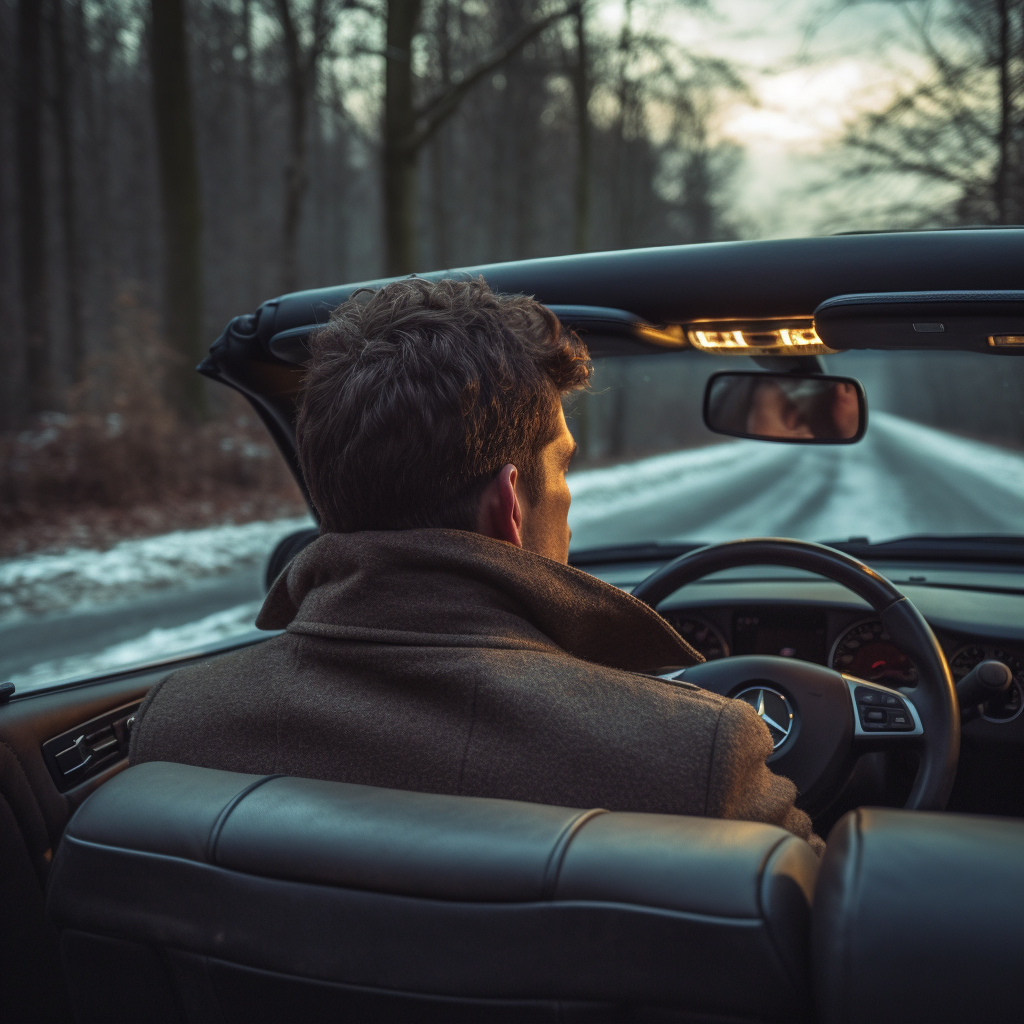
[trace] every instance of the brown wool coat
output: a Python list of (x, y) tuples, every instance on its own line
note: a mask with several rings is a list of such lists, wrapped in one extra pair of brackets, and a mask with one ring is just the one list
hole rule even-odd
[(302, 552), (275, 583), (256, 621), (261, 628), (288, 630), (268, 641), (171, 674), (153, 688), (137, 715), (130, 748), (131, 763), (164, 760), (248, 773), (275, 773), (427, 792), (497, 797), (560, 805), (757, 820), (780, 825), (822, 847), (805, 814), (794, 807), (795, 787), (764, 766), (772, 745), (767, 729), (748, 705), (650, 675), (696, 662), (700, 656), (651, 608), (586, 573), (478, 534), (448, 529), (324, 535)]

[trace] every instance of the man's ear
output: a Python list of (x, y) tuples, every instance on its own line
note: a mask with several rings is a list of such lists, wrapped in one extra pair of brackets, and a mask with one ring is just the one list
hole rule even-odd
[(522, 547), (522, 510), (516, 490), (518, 471), (514, 465), (506, 464), (484, 490), (480, 502), (476, 529), (478, 533)]

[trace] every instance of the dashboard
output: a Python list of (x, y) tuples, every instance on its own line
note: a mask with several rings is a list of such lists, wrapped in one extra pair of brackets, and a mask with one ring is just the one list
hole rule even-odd
[[(708, 660), (737, 655), (773, 655), (809, 661), (887, 686), (912, 691), (919, 679), (916, 665), (894, 645), (870, 606), (838, 585), (803, 571), (770, 567), (747, 567), (717, 574), (682, 589), (662, 603), (658, 611)], [(963, 716), (963, 737), (985, 743), (1024, 743), (1024, 570), (1013, 567), (879, 564), (872, 566), (896, 584), (915, 604), (929, 622), (947, 658), (955, 681), (960, 679), (982, 660), (995, 659), (1009, 665), (1014, 677), (1009, 693)], [(588, 571), (628, 591), (660, 565), (656, 563), (586, 567)]]

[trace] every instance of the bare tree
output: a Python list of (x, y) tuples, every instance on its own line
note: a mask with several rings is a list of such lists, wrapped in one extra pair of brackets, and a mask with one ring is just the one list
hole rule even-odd
[(201, 379), (193, 370), (201, 355), (203, 318), (202, 262), (202, 221), (184, 0), (150, 0), (150, 55), (154, 120), (156, 129), (163, 228), (163, 292), (165, 331), (174, 355), (171, 377), (174, 401), (182, 413), (196, 418), (204, 414), (204, 391)]
[(614, 243), (617, 247), (626, 247), (632, 244), (634, 217), (632, 198), (635, 190), (632, 180), (635, 162), (629, 160), (627, 138), (641, 135), (642, 104), (639, 100), (639, 90), (630, 73), (636, 39), (633, 29), (633, 0), (625, 0), (624, 15), (617, 47), (615, 75), (615, 89), (617, 104), (617, 114), (612, 130), (612, 191), (616, 198), (616, 227)]
[(282, 30), (287, 72), (286, 76), (289, 113), (289, 147), (285, 170), (285, 196), (281, 250), (283, 291), (294, 291), (298, 286), (297, 255), (303, 205), (308, 188), (308, 119), (311, 95), (315, 92), (319, 65), (340, 8), (329, 0), (313, 0), (309, 18), (309, 43), (303, 47), (298, 20), (289, 0), (273, 0)]
[(19, 0), (16, 13), (17, 24), (16, 33), (17, 57), (15, 135), (19, 261), (20, 265), (22, 318), (25, 339), (26, 395), (27, 411), (36, 412), (48, 408), (51, 400), (51, 367), (48, 324), (48, 293), (43, 150), (43, 0)]
[[(653, 102), (664, 111), (690, 88), (656, 27), (625, 30), (624, 67), (616, 62), (618, 32), (566, 0), (500, 0), (484, 5), (452, 0), (236, 0), (38, 0), (14, 0), (0, 11), (0, 32), (11, 58), (2, 73), (15, 86), (1, 96), (0, 261), (9, 295), (30, 313), (31, 348), (18, 337), (11, 393), (26, 411), (70, 407), (100, 411), (124, 391), (104, 355), (129, 321), (150, 324), (162, 300), (164, 330), (147, 329), (139, 345), (176, 355), (165, 391), (188, 416), (217, 415), (192, 369), (221, 323), (277, 289), (414, 269), (424, 257), (451, 266), (590, 248), (686, 241), (712, 220), (720, 231), (724, 171), (697, 118), (682, 115), (670, 140), (647, 119)], [(365, 49), (374, 26), (385, 29), (385, 14), (407, 19), (387, 51)], [(662, 45), (677, 85), (647, 58)], [(386, 97), (385, 126), (368, 114), (377, 95)], [(90, 386), (71, 395), (62, 390), (85, 371)], [(420, 178), (417, 164), (427, 146), (431, 173)], [(139, 26), (149, 12), (146, 47), (137, 46)], [(402, 168), (385, 191), (384, 165)], [(146, 355), (146, 365), (163, 374), (159, 360)], [(415, 65), (399, 59), (412, 48)]]
[(396, 275), (412, 272), (416, 267), (416, 166), (419, 146), (411, 144), (416, 125), (412, 60), (412, 42), (417, 31), (422, 0), (389, 0), (387, 8), (385, 63), (385, 89), (383, 155), (383, 178), (387, 272)]
[(584, 7), (581, 3), (575, 15), (576, 57), (573, 72), (573, 82), (576, 107), (577, 146), (573, 247), (575, 252), (585, 252), (589, 247), (591, 132), (589, 109), (590, 95), (590, 72), (587, 49)]
[(73, 132), (72, 94), (74, 87), (70, 54), (67, 42), (63, 5), (65, 0), (52, 0), (49, 23), (55, 82), (53, 101), (58, 149), (60, 218), (63, 236), (63, 266), (65, 297), (65, 315), (69, 355), (69, 377), (74, 385), (83, 380), (85, 358), (83, 338), (83, 296), (76, 193), (77, 176)]
[(850, 126), (844, 141), (851, 158), (843, 171), (847, 182), (876, 182), (880, 174), (894, 176), (910, 184), (898, 202), (887, 201), (876, 208), (889, 225), (895, 222), (911, 227), (928, 224), (1019, 223), (1024, 216), (1024, 4), (1019, 0), (954, 0), (947, 4), (929, 3), (904, 6), (909, 42), (927, 62), (928, 71), (900, 91), (884, 109), (864, 114)]
[[(436, 133), (430, 148), (430, 196), (431, 230), (433, 238), (433, 256), (436, 266), (447, 267), (450, 262), (450, 235), (447, 202), (448, 191), (446, 177), (450, 151), (442, 128)], [(452, 72), (451, 53), (452, 0), (439, 0), (435, 14), (436, 22), (433, 33), (436, 43), (437, 71), (442, 82), (449, 82)]]
[(421, 9), (421, 0), (388, 0), (384, 132), (384, 189), (387, 272), (392, 275), (407, 274), (417, 269), (416, 169), (419, 152), (444, 122), (453, 114), (472, 87), (483, 78), (494, 71), (553, 23), (578, 11), (578, 3), (534, 20), (495, 47), (465, 73), (454, 72), (452, 78), (439, 93), (418, 108), (415, 103), (411, 54)]

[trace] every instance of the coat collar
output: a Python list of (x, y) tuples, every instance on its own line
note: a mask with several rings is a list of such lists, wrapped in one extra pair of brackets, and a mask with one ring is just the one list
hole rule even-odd
[(440, 529), (324, 534), (300, 553), (275, 581), (256, 621), (257, 627), (339, 639), (422, 646), (494, 647), (560, 651), (609, 667), (648, 672), (692, 664), (703, 659), (653, 609), (622, 591), (580, 570), (473, 532)]

